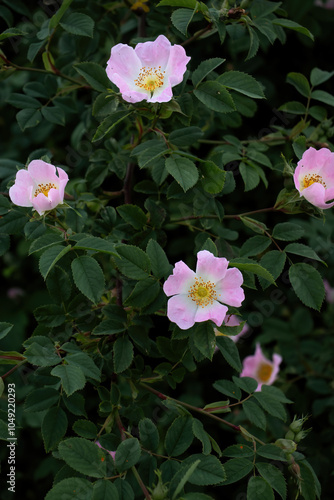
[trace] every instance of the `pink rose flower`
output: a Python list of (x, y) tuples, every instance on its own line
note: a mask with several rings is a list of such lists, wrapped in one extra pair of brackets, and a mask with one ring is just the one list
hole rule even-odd
[(256, 346), (255, 354), (251, 356), (246, 357), (243, 361), (243, 369), (241, 373), (240, 372), (240, 377), (250, 377), (256, 380), (258, 384), (256, 391), (260, 391), (263, 384), (267, 385), (271, 385), (277, 378), (279, 371), (279, 366), (282, 361), (282, 357), (278, 354), (273, 354), (273, 361), (271, 361), (264, 356), (259, 342)]
[(110, 454), (113, 459), (114, 461), (115, 459), (116, 451), (110, 451), (103, 447), (102, 446), (99, 442), (100, 441), (96, 441), (95, 444), (100, 448), (106, 451)]
[(153, 42), (138, 43), (134, 49), (126, 44), (118, 44), (111, 49), (111, 56), (107, 63), (106, 71), (109, 78), (119, 89), (124, 100), (131, 103), (135, 103), (144, 100), (151, 102), (169, 102), (172, 98), (172, 87), (182, 82), (184, 74), (186, 70), (186, 66), (190, 59), (187, 55), (183, 47), (179, 45), (172, 45), (165, 36), (161, 35)]
[[(41, 215), (50, 210), (63, 203), (65, 187), (68, 181), (68, 177), (66, 173), (63, 169), (56, 167), (41, 160), (33, 160), (28, 166), (27, 170), (23, 169), (19, 170), (16, 175), (15, 184), (9, 190), (9, 197), (14, 204), (23, 207), (32, 207)], [(58, 177), (56, 174), (57, 169)]]
[(334, 303), (334, 288), (331, 287), (329, 283), (325, 278), (323, 281), (326, 294), (326, 299), (327, 303), (331, 304)]
[(239, 307), (244, 299), (244, 292), (241, 286), (243, 282), (242, 272), (235, 268), (227, 269), (229, 262), (224, 258), (218, 258), (208, 251), (204, 250), (197, 253), (197, 261), (196, 274), (182, 261), (177, 262), (173, 271), (164, 284), (163, 289), (167, 296), (173, 296), (168, 300), (167, 309), (167, 317), (182, 329), (187, 329), (191, 327), (197, 322), (212, 320), (217, 326), (221, 326), (228, 310), (227, 305)]
[(328, 0), (324, 2), (321, 0), (316, 0), (315, 3), (316, 6), (322, 7), (328, 9), (334, 9), (334, 0)]
[(324, 209), (330, 208), (334, 205), (334, 201), (330, 203), (327, 201), (334, 199), (334, 154), (328, 148), (322, 148), (316, 151), (312, 146), (304, 152), (301, 159), (298, 163), (294, 175), (294, 183), (301, 196), (304, 196), (310, 203), (319, 208)]
[[(242, 321), (238, 316), (234, 315), (227, 315), (224, 320), (224, 324), (225, 326), (232, 327), (239, 326)], [(233, 335), (229, 337), (233, 342), (237, 343), (240, 338), (245, 335), (249, 330), (249, 326), (245, 323), (240, 333), (236, 335)], [(225, 334), (220, 333), (216, 328), (215, 331), (216, 336), (222, 336)]]

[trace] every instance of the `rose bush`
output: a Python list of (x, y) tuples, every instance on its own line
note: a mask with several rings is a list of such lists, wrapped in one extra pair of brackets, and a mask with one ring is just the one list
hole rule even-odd
[(14, 498), (57, 500), (64, 498), (132, 500), (287, 499), (332, 500), (332, 450), (329, 445), (333, 432), (333, 306), (331, 286), (334, 282), (332, 183), (333, 128), (332, 11), (304, 1), (231, 0), (202, 2), (180, 0), (105, 2), (89, 0), (43, 2), (3, 0), (0, 15), (5, 26), (0, 35), (0, 99), (3, 106), (0, 170), (0, 249), (1, 267), (0, 370), (0, 427), (3, 500)]

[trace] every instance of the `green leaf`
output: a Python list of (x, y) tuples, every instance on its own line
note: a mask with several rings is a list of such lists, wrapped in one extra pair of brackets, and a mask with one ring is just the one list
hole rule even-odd
[(270, 283), (275, 284), (275, 280), (269, 271), (262, 266), (256, 263), (250, 259), (242, 258), (232, 259), (230, 261), (231, 267), (236, 267), (242, 271), (249, 272), (255, 274), (260, 277), (262, 277), (269, 281)]
[(309, 97), (311, 94), (311, 89), (309, 83), (307, 79), (303, 74), (294, 72), (290, 72), (287, 76), (287, 80), (286, 81), (294, 86), (299, 93), (305, 97)]
[(2, 256), (9, 250), (10, 246), (10, 238), (8, 234), (0, 234), (0, 256)]
[(258, 471), (261, 475), (280, 496), (284, 500), (286, 500), (287, 490), (286, 483), (283, 475), (281, 471), (276, 467), (270, 464), (262, 462), (257, 462), (256, 467)]
[(240, 250), (240, 256), (243, 257), (247, 257), (259, 255), (261, 253), (269, 247), (271, 243), (271, 241), (268, 237), (262, 236), (256, 236), (249, 238), (242, 246)]
[(191, 463), (199, 459), (201, 460), (200, 464), (197, 466), (195, 474), (190, 477), (189, 481), (191, 484), (203, 486), (219, 484), (225, 481), (226, 477), (225, 471), (223, 466), (219, 460), (214, 455), (208, 455), (196, 454), (187, 458), (183, 463), (185, 464)]
[(46, 324), (47, 326), (54, 327), (62, 325), (66, 321), (66, 317), (63, 309), (60, 305), (54, 304), (48, 304), (44, 306), (40, 306), (34, 310), (34, 314), (36, 319), (39, 323)]
[(13, 327), (14, 325), (11, 324), (6, 322), (0, 322), (0, 339), (3, 339), (10, 331)]
[(238, 387), (244, 391), (249, 394), (253, 393), (256, 389), (258, 385), (257, 381), (250, 377), (237, 377), (233, 376), (233, 381)]
[(140, 439), (142, 447), (149, 450), (156, 451), (159, 445), (159, 433), (157, 428), (153, 421), (148, 418), (144, 418), (139, 421), (138, 427), (139, 426)]
[(92, 442), (80, 437), (72, 437), (74, 438), (69, 438), (63, 441), (59, 444), (58, 450), (61, 457), (71, 468), (85, 475), (96, 478), (103, 478), (106, 474), (106, 464), (104, 460), (105, 455), (102, 449)]
[(245, 60), (246, 61), (254, 57), (256, 54), (259, 48), (260, 44), (259, 38), (254, 28), (247, 23), (248, 34), (249, 34), (250, 39), (250, 43), (248, 53)]
[(69, 397), (67, 397), (65, 393), (62, 393), (62, 398), (67, 409), (73, 414), (79, 416), (87, 416), (84, 408), (85, 404), (85, 400), (82, 394), (76, 393), (73, 394)]
[(50, 234), (45, 234), (41, 236), (32, 242), (29, 249), (29, 255), (52, 246), (62, 243), (63, 239), (60, 235), (52, 233)]
[(133, 346), (130, 340), (125, 336), (117, 338), (114, 344), (113, 350), (114, 360), (114, 367), (115, 373), (120, 373), (127, 369), (130, 365), (132, 361), (133, 357)]
[(81, 419), (76, 421), (75, 422), (72, 427), (75, 433), (82, 437), (89, 439), (95, 439), (98, 433), (98, 431), (96, 425), (92, 422), (88, 420)]
[(101, 381), (101, 371), (96, 365), (91, 357), (87, 353), (80, 351), (76, 352), (76, 351), (71, 352), (69, 349), (72, 344), (68, 343), (61, 346), (66, 352), (70, 351), (69, 352), (66, 357), (66, 362), (70, 365), (78, 366), (83, 372), (86, 378), (91, 378), (98, 381)]
[(181, 7), (185, 7), (191, 9), (195, 9), (198, 2), (195, 0), (161, 0), (157, 6), (158, 7), (164, 6)]
[(135, 496), (132, 488), (129, 483), (125, 481), (122, 479), (118, 478), (113, 484), (114, 484), (118, 492), (119, 498), (119, 500), (134, 500)]
[(125, 204), (126, 205), (121, 205), (117, 207), (117, 211), (122, 218), (133, 227), (138, 230), (141, 230), (147, 223), (147, 219), (145, 214), (141, 208), (135, 205)]
[[(278, 250), (272, 250), (261, 257), (260, 264), (268, 270), (271, 274), (275, 280), (279, 277), (284, 267), (286, 259), (286, 253)], [(261, 285), (263, 289), (267, 288), (270, 284), (267, 280), (265, 282), (263, 278), (259, 278)]]
[(150, 239), (146, 248), (146, 252), (151, 262), (152, 273), (158, 278), (166, 277), (170, 273), (171, 267), (167, 258), (166, 254), (159, 244), (154, 240)]
[(110, 319), (103, 321), (92, 330), (92, 334), (97, 336), (104, 335), (111, 335), (116, 333), (120, 333), (126, 330), (127, 326), (126, 326), (125, 322), (116, 320), (115, 319), (109, 320)]
[(66, 364), (62, 364), (52, 369), (51, 374), (52, 375), (60, 378), (64, 390), (69, 397), (74, 392), (83, 388), (86, 382), (84, 374), (81, 368), (77, 366), (73, 365)]
[(197, 68), (193, 73), (192, 78), (192, 82), (195, 88), (214, 70), (226, 61), (226, 59), (218, 58), (212, 58), (201, 62)]
[(88, 256), (80, 256), (73, 260), (71, 265), (74, 281), (79, 291), (94, 303), (96, 304), (100, 299), (105, 287), (105, 282), (103, 273), (101, 268), (97, 261), (93, 258)]
[(212, 449), (211, 444), (209, 437), (207, 433), (204, 429), (203, 425), (201, 421), (195, 418), (193, 420), (192, 428), (194, 436), (201, 441), (202, 445), (202, 452), (205, 456), (206, 455), (210, 454)]
[(62, 480), (54, 485), (45, 497), (45, 500), (58, 500), (62, 499), (71, 500), (92, 500), (93, 484), (88, 480), (75, 477), (71, 477)]
[(247, 500), (274, 500), (274, 493), (270, 485), (261, 477), (255, 476), (250, 479), (248, 483), (247, 490)]
[(292, 101), (284, 104), (279, 107), (278, 110), (281, 111), (293, 114), (299, 114), (303, 115), (306, 113), (306, 109), (305, 105), (297, 101)]
[(40, 102), (36, 99), (30, 96), (23, 94), (16, 93), (12, 93), (8, 99), (7, 98), (7, 103), (8, 103), (20, 109), (30, 108), (35, 109), (37, 109), (41, 107), (41, 106)]
[(286, 420), (286, 413), (283, 405), (276, 399), (271, 397), (271, 395), (265, 393), (261, 391), (262, 392), (255, 392), (254, 395), (255, 399), (259, 402), (263, 409), (271, 415), (280, 419), (284, 421)]
[[(60, 245), (53, 246), (49, 245), (47, 246), (52, 246), (46, 250), (41, 256), (39, 262), (39, 269), (44, 279), (46, 279), (49, 273), (56, 263), (65, 255), (71, 250), (71, 246), (69, 245), (66, 246)], [(34, 250), (34, 252), (36, 251), (38, 250)]]
[(306, 245), (298, 243), (290, 243), (285, 247), (284, 251), (288, 253), (290, 253), (312, 259), (324, 263), (312, 248)]
[(71, 282), (69, 276), (63, 268), (59, 266), (54, 266), (48, 276), (46, 281), (46, 285), (50, 295), (56, 302), (65, 304), (71, 295)]
[(230, 89), (232, 89), (249, 97), (256, 99), (260, 99), (265, 98), (262, 87), (252, 76), (242, 72), (238, 71), (229, 71), (224, 73), (218, 77), (218, 82)]
[(254, 167), (252, 165), (244, 163), (240, 163), (239, 168), (239, 170), (245, 185), (245, 192), (249, 191), (257, 187), (260, 181), (260, 177), (258, 173)]
[(242, 366), (238, 350), (234, 342), (229, 338), (224, 336), (220, 336), (216, 338), (216, 342), (219, 349), (225, 359), (236, 371), (241, 372), (242, 370)]
[(17, 28), (11, 28), (7, 29), (0, 34), (0, 41), (11, 37), (22, 36), (27, 34), (27, 32), (25, 32)]
[(187, 34), (188, 25), (189, 25), (195, 13), (195, 10), (193, 10), (186, 8), (181, 8), (174, 11), (171, 16), (171, 20), (173, 24), (182, 34), (186, 36)]
[[(200, 460), (197, 460), (190, 465), (182, 468), (174, 477), (171, 483), (170, 488), (172, 490), (175, 479), (178, 483), (176, 487), (171, 500), (175, 500), (182, 491), (185, 485), (189, 480), (189, 479), (193, 474), (200, 462)], [(182, 476), (181, 478), (179, 477)]]
[(104, 253), (114, 256), (118, 256), (115, 250), (114, 244), (108, 240), (101, 238), (93, 236), (89, 236), (80, 239), (75, 245), (75, 249), (91, 250), (92, 251)]
[(184, 191), (185, 192), (192, 187), (197, 183), (199, 177), (198, 170), (195, 164), (190, 160), (180, 156), (174, 155), (167, 158), (165, 164), (167, 170), (174, 178)]
[(227, 380), (222, 379), (215, 382), (214, 381), (213, 387), (220, 392), (225, 395), (232, 398), (239, 400), (241, 399), (241, 392), (239, 388), (235, 384), (228, 380)]
[(272, 460), (277, 460), (285, 462), (287, 461), (286, 457), (286, 453), (280, 448), (277, 446), (273, 444), (269, 444), (258, 447), (257, 448), (257, 454), (262, 457), (265, 458)]
[(192, 337), (194, 344), (199, 351), (208, 359), (212, 360), (216, 345), (216, 337), (213, 328), (212, 324), (209, 322), (205, 322), (196, 324)]
[(66, 17), (64, 21), (59, 23), (62, 28), (69, 33), (76, 35), (86, 36), (92, 38), (94, 29), (94, 20), (90, 17), (85, 14), (81, 13), (75, 12)]
[(251, 446), (240, 444), (236, 444), (228, 447), (224, 450), (223, 455), (227, 457), (236, 458), (249, 458), (251, 457), (253, 459), (255, 452), (254, 448), (249, 447)]
[(93, 89), (101, 92), (105, 92), (110, 86), (110, 81), (108, 77), (104, 68), (98, 64), (94, 62), (81, 62), (73, 66), (76, 71), (82, 76), (84, 77), (86, 81), (90, 84)]
[(64, 411), (59, 407), (53, 407), (48, 410), (44, 417), (41, 428), (45, 451), (48, 453), (51, 450), (56, 446), (66, 433), (68, 422), (67, 417)]
[(49, 22), (49, 29), (51, 30), (55, 28), (59, 23), (61, 19), (67, 10), (70, 6), (73, 0), (63, 0), (62, 4), (56, 12), (52, 17)]
[(60, 395), (58, 391), (50, 387), (44, 388), (38, 388), (33, 390), (27, 397), (25, 403), (25, 408), (24, 406), (26, 412), (38, 412), (43, 410), (48, 409), (54, 405), (59, 401)]
[(185, 452), (189, 447), (193, 440), (192, 421), (192, 417), (185, 415), (187, 416), (180, 416), (175, 419), (169, 428), (166, 434), (165, 443), (165, 447), (168, 455), (173, 457), (178, 456)]
[(200, 169), (202, 174), (201, 182), (205, 191), (211, 194), (217, 194), (221, 192), (224, 186), (225, 182), (226, 172), (217, 166), (214, 162), (210, 161), (206, 161), (200, 165)]
[(332, 106), (334, 106), (334, 96), (325, 91), (321, 90), (316, 90), (311, 93), (311, 98), (329, 105)]
[(276, 239), (284, 241), (291, 241), (299, 239), (303, 236), (305, 231), (302, 227), (297, 224), (292, 223), (288, 222), (284, 222), (276, 225), (273, 231), (272, 236)]
[(305, 500), (315, 500), (316, 496), (320, 500), (321, 496), (321, 485), (313, 469), (309, 463), (305, 459), (297, 462), (300, 468), (301, 476), (302, 477), (301, 484), (302, 495)]
[(272, 19), (272, 23), (275, 25), (282, 26), (280, 27), (291, 29), (300, 33), (303, 34), (308, 37), (313, 41), (314, 41), (314, 37), (312, 33), (306, 28), (293, 21), (289, 19), (280, 18)]
[(116, 250), (120, 257), (115, 259), (117, 266), (122, 273), (129, 278), (139, 280), (148, 278), (151, 266), (149, 258), (144, 251), (137, 247), (132, 245), (121, 244), (116, 246)]
[(23, 109), (17, 113), (16, 118), (19, 125), (22, 131), (24, 131), (28, 128), (31, 128), (37, 126), (42, 120), (42, 116), (41, 112), (37, 109), (33, 108), (25, 108), (27, 109)]
[(329, 72), (327, 71), (322, 70), (318, 68), (313, 68), (310, 75), (310, 79), (312, 86), (316, 86), (321, 84), (325, 82), (334, 76), (334, 71)]
[(168, 137), (168, 141), (174, 145), (178, 147), (188, 146), (192, 146), (196, 142), (203, 136), (203, 132), (201, 128), (193, 126), (184, 128), (181, 129), (173, 130)]
[(119, 497), (118, 492), (116, 487), (113, 483), (108, 480), (101, 479), (97, 481), (94, 484), (93, 496), (91, 500), (119, 500)]
[(57, 124), (60, 125), (65, 125), (65, 113), (63, 109), (59, 106), (50, 106), (46, 107), (43, 107), (41, 110), (42, 114), (45, 119), (51, 123)]
[(27, 215), (21, 212), (14, 209), (7, 214), (0, 218), (0, 229), (1, 233), (14, 234), (18, 233), (22, 230), (25, 225), (27, 221)]
[(260, 407), (255, 403), (252, 401), (248, 400), (243, 403), (243, 408), (247, 417), (249, 421), (258, 427), (264, 430), (265, 430), (266, 426), (266, 418), (264, 413)]
[(123, 441), (118, 447), (116, 451), (115, 460), (115, 464), (118, 471), (122, 472), (129, 469), (137, 463), (140, 458), (141, 454), (141, 450), (140, 445), (138, 439), (134, 438), (130, 438)]
[(144, 280), (137, 282), (131, 294), (127, 298), (124, 305), (130, 305), (138, 308), (142, 308), (152, 303), (158, 296), (160, 292), (161, 288), (159, 282), (151, 277)]
[(104, 119), (97, 129), (93, 138), (92, 141), (93, 142), (99, 141), (112, 131), (116, 126), (126, 118), (131, 115), (132, 111), (124, 110), (119, 110), (112, 113)]
[(289, 270), (289, 278), (294, 291), (299, 299), (307, 306), (320, 311), (320, 309), (325, 296), (325, 291), (322, 277), (316, 269), (308, 264), (302, 263), (292, 264)]
[(226, 476), (226, 480), (223, 485), (225, 485), (234, 483), (246, 476), (252, 471), (254, 466), (252, 461), (245, 458), (237, 457), (239, 458), (233, 458), (227, 461), (224, 465)]
[(209, 109), (217, 112), (226, 113), (234, 111), (236, 108), (232, 97), (225, 87), (220, 82), (216, 80), (217, 81), (206, 81), (201, 83), (193, 92), (196, 97)]
[(38, 336), (34, 336), (25, 342), (25, 346), (28, 346), (24, 354), (29, 362), (36, 365), (41, 366), (52, 366), (58, 364), (61, 360), (57, 354), (54, 345), (49, 338), (45, 337)]

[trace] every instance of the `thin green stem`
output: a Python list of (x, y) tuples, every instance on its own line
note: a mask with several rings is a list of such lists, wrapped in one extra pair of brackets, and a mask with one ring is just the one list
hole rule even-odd
[(239, 432), (240, 432), (240, 427), (235, 425), (228, 421), (221, 418), (202, 409), (189, 404), (171, 397), (164, 394), (141, 382), (140, 386), (159, 397), (160, 399), (165, 400), (170, 400), (175, 402), (180, 405), (193, 411), (209, 417), (217, 421), (226, 425)]
[[(3, 375), (1, 377), (3, 380), (14, 372), (25, 363), (28, 361), (25, 359), (16, 365)], [(5, 358), (5, 356), (1, 356), (1, 358)], [(11, 359), (13, 359), (12, 357)]]
[(147, 500), (151, 500), (151, 497), (148, 491), (139, 474), (135, 466), (132, 466), (131, 469), (135, 477)]

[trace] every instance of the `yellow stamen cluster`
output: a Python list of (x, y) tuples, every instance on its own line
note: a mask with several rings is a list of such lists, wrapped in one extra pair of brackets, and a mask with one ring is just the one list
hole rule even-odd
[(271, 364), (267, 363), (261, 363), (258, 369), (257, 374), (257, 375), (261, 382), (266, 383), (270, 378), (272, 374), (273, 368), (273, 367)]
[(47, 197), (50, 190), (51, 189), (57, 189), (57, 188), (53, 183), (49, 183), (45, 184), (40, 183), (35, 191), (34, 196), (35, 197), (36, 197), (41, 193), (45, 195)]
[(161, 72), (161, 66), (152, 68), (143, 66), (140, 70), (139, 75), (134, 81), (137, 86), (148, 91), (152, 92), (163, 85), (164, 81), (164, 75), (165, 71)]
[(192, 299), (199, 306), (203, 308), (209, 305), (212, 305), (215, 300), (217, 300), (217, 296), (214, 283), (210, 281), (204, 281), (200, 276), (199, 278), (195, 277), (195, 282), (190, 288), (188, 292), (188, 297)]
[(318, 174), (307, 174), (304, 178), (302, 182), (303, 186), (303, 190), (304, 189), (308, 187), (314, 183), (318, 183), (322, 184), (326, 189), (326, 184), (323, 180), (321, 176)]

